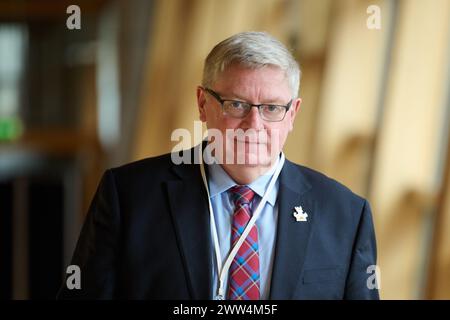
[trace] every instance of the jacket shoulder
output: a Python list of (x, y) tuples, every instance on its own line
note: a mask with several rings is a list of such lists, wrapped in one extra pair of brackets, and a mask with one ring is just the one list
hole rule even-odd
[[(154, 157), (150, 157), (135, 161), (116, 167), (109, 169), (113, 175), (117, 180), (126, 181), (145, 180), (150, 181), (169, 180), (179, 176), (181, 174), (188, 174), (196, 170), (194, 162), (191, 156), (193, 153), (192, 149), (184, 150), (178, 152), (168, 153)], [(181, 158), (183, 161), (179, 162)]]
[(318, 191), (323, 195), (332, 198), (343, 198), (350, 199), (357, 202), (362, 202), (366, 201), (364, 198), (354, 192), (349, 188), (340, 182), (330, 177), (325, 174), (308, 167), (300, 165), (293, 163), (291, 163), (295, 169), (299, 171), (304, 178), (311, 186), (314, 190)]

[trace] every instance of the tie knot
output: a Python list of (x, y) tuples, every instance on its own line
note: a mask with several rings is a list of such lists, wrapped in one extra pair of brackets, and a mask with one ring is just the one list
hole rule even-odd
[(230, 189), (234, 197), (234, 201), (236, 206), (248, 204), (253, 200), (255, 194), (253, 190), (252, 190), (248, 187), (244, 185), (245, 186), (236, 185)]

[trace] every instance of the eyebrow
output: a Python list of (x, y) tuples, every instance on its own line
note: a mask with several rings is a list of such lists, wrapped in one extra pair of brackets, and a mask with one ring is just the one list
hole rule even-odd
[[(279, 101), (283, 101), (283, 99), (279, 97), (274, 97), (276, 98), (270, 98), (259, 104), (272, 104), (283, 105), (283, 103)], [(225, 98), (224, 96), (220, 96), (225, 100), (237, 100), (245, 102), (250, 103), (249, 100), (246, 99), (241, 97), (239, 94), (231, 93), (231, 96), (236, 98)]]

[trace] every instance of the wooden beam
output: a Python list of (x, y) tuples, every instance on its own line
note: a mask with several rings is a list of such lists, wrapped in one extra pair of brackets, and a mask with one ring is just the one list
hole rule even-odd
[[(66, 8), (74, 3), (70, 0), (60, 0), (56, 1), (52, 0), (42, 0), (38, 1), (32, 0), (25, 0), (21, 1), (15, 0), (2, 0), (0, 3), (0, 20), (5, 21), (16, 21), (39, 20), (52, 20), (64, 19), (67, 17)], [(100, 11), (104, 4), (111, 0), (78, 0), (76, 4), (80, 7), (82, 14), (91, 14), (96, 15)]]

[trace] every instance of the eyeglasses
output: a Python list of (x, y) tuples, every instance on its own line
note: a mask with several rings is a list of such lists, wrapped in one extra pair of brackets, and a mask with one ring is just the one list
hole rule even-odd
[(222, 99), (219, 94), (212, 90), (208, 88), (202, 88), (210, 94), (221, 104), (224, 114), (228, 115), (232, 117), (241, 119), (246, 117), (250, 112), (252, 107), (257, 107), (261, 118), (266, 121), (273, 122), (277, 122), (283, 120), (292, 103), (292, 100), (289, 101), (287, 105), (263, 104), (256, 105), (241, 101), (236, 100), (232, 100)]

